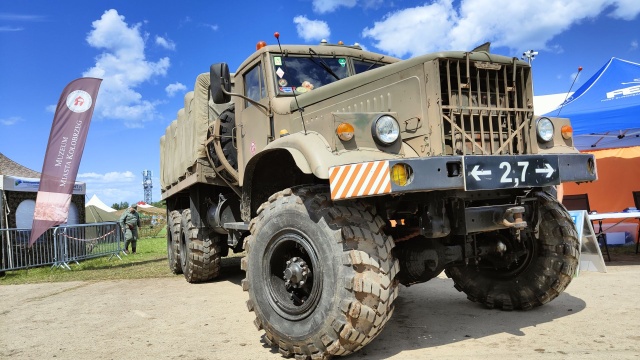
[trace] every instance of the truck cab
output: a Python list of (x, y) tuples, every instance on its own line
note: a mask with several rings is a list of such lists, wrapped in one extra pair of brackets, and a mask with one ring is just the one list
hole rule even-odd
[(255, 326), (265, 332), (264, 341), (285, 355), (300, 358), (324, 358), (351, 354), (375, 339), (391, 316), (400, 285), (410, 286), (428, 281), (444, 272), (468, 299), (494, 309), (528, 310), (552, 301), (569, 285), (578, 265), (580, 240), (570, 216), (553, 194), (554, 187), (564, 182), (586, 182), (598, 179), (593, 155), (580, 153), (574, 148), (570, 119), (534, 116), (531, 65), (515, 58), (491, 54), (488, 43), (470, 51), (444, 51), (402, 60), (362, 50), (359, 46), (325, 43), (318, 45), (261, 45), (231, 74), (227, 63), (213, 63), (208, 73), (198, 75), (193, 93), (185, 95), (185, 106), (161, 139), (163, 198), (167, 200), (169, 227), (167, 242), (169, 266), (174, 273), (184, 273), (188, 282), (208, 281), (219, 275), (220, 259), (230, 251), (246, 253), (240, 264), (246, 275), (241, 287), (248, 292), (247, 309), (255, 313)]

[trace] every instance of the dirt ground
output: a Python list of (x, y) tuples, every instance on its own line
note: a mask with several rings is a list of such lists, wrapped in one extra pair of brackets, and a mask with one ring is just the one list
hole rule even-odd
[[(54, 283), (32, 285), (0, 286), (0, 359), (252, 359), (283, 359), (260, 341), (262, 334), (252, 324), (253, 316), (244, 305), (248, 297), (239, 284), (245, 273), (239, 270), (238, 259), (225, 259), (222, 278), (215, 282), (195, 285), (186, 283), (182, 276), (160, 279), (92, 282)], [(469, 301), (453, 287), (452, 281), (441, 276), (427, 283), (401, 289), (394, 315), (380, 336), (361, 351), (344, 359), (468, 359), (507, 358), (536, 359), (640, 359), (640, 255), (630, 256), (607, 263), (608, 273), (582, 272), (570, 285), (566, 292), (549, 304), (528, 312), (506, 312), (486, 309)]]

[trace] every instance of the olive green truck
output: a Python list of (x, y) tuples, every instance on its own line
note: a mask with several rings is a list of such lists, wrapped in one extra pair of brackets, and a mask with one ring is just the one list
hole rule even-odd
[(261, 45), (231, 75), (227, 63), (212, 64), (209, 72), (198, 75), (194, 89), (185, 96), (185, 104), (160, 140), (162, 197), (166, 200), (168, 220), (167, 245), (169, 268), (190, 282), (208, 281), (219, 275), (222, 256), (246, 251), (240, 267), (247, 273), (241, 287), (248, 292), (247, 308), (255, 313), (255, 326), (265, 331), (264, 340), (284, 355), (304, 359), (321, 359), (354, 353), (375, 338), (391, 317), (400, 284), (407, 286), (428, 281), (444, 272), (469, 299), (490, 308), (528, 310), (553, 300), (568, 286), (578, 265), (579, 241), (573, 220), (554, 195), (555, 186), (565, 182), (583, 182), (597, 180), (594, 157), (575, 151), (569, 119), (534, 116), (531, 66), (522, 60), (491, 54), (487, 44), (471, 51), (440, 52), (402, 60), (345, 45), (322, 43), (318, 45)]

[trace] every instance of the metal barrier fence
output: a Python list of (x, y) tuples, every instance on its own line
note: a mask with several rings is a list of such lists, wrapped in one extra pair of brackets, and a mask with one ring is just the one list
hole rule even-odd
[(70, 269), (67, 263), (86, 259), (109, 255), (119, 257), (119, 253), (122, 249), (121, 244), (122, 232), (119, 224), (115, 222), (106, 222), (68, 226), (61, 226), (55, 229), (54, 234), (57, 240), (59, 256), (53, 266), (61, 266)]
[(101, 256), (115, 256), (119, 258), (119, 254), (122, 249), (122, 232), (118, 223), (114, 222), (71, 225), (64, 225), (49, 229), (41, 236), (37, 240), (31, 248), (27, 247), (32, 229), (0, 229), (0, 271), (12, 270), (49, 265), (70, 269), (68, 263)]
[(31, 249), (28, 248), (28, 243), (31, 233), (31, 229), (0, 229), (0, 238), (2, 246), (0, 250), (0, 271), (18, 269), (29, 267), (47, 265), (53, 264), (56, 260), (56, 252), (54, 232), (56, 228), (51, 228), (38, 238)]

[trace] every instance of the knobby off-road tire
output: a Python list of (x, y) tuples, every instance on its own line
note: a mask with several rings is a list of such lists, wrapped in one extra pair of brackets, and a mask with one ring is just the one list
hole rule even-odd
[[(269, 345), (277, 348), (285, 357), (295, 355), (296, 359), (325, 359), (337, 355), (347, 355), (363, 347), (378, 335), (393, 313), (393, 302), (397, 295), (397, 282), (395, 278), (400, 266), (391, 251), (394, 245), (392, 238), (382, 232), (384, 221), (362, 202), (342, 201), (338, 204), (332, 203), (326, 185), (284, 190), (273, 195), (257, 211), (257, 217), (252, 220), (245, 248), (248, 254), (240, 263), (247, 276), (242, 282), (243, 290), (249, 292), (248, 309), (255, 312), (256, 318), (254, 322), (258, 330), (265, 329), (264, 341)], [(285, 282), (286, 270), (298, 274), (290, 279), (289, 287)]]
[(488, 307), (506, 310), (528, 310), (547, 303), (564, 291), (571, 281), (578, 265), (579, 243), (577, 232), (570, 216), (565, 209), (555, 198), (544, 192), (535, 193), (539, 200), (539, 239), (529, 236), (530, 252), (520, 263), (517, 270), (509, 269), (490, 269), (482, 266), (482, 260), (479, 267), (471, 266), (452, 267), (446, 270), (446, 274), (454, 280), (455, 288), (466, 293), (469, 300), (481, 303)]
[(174, 274), (182, 274), (182, 270), (180, 258), (180, 242), (181, 220), (181, 216), (180, 211), (174, 210), (169, 213), (167, 224), (167, 245), (168, 263), (170, 271)]
[(182, 233), (181, 242), (181, 250), (180, 255), (182, 270), (186, 280), (190, 283), (194, 283), (206, 281), (213, 279), (219, 275), (221, 263), (221, 238), (218, 234), (210, 233), (205, 229), (199, 229), (193, 225), (191, 217), (191, 211), (188, 209), (183, 211), (181, 229)]

